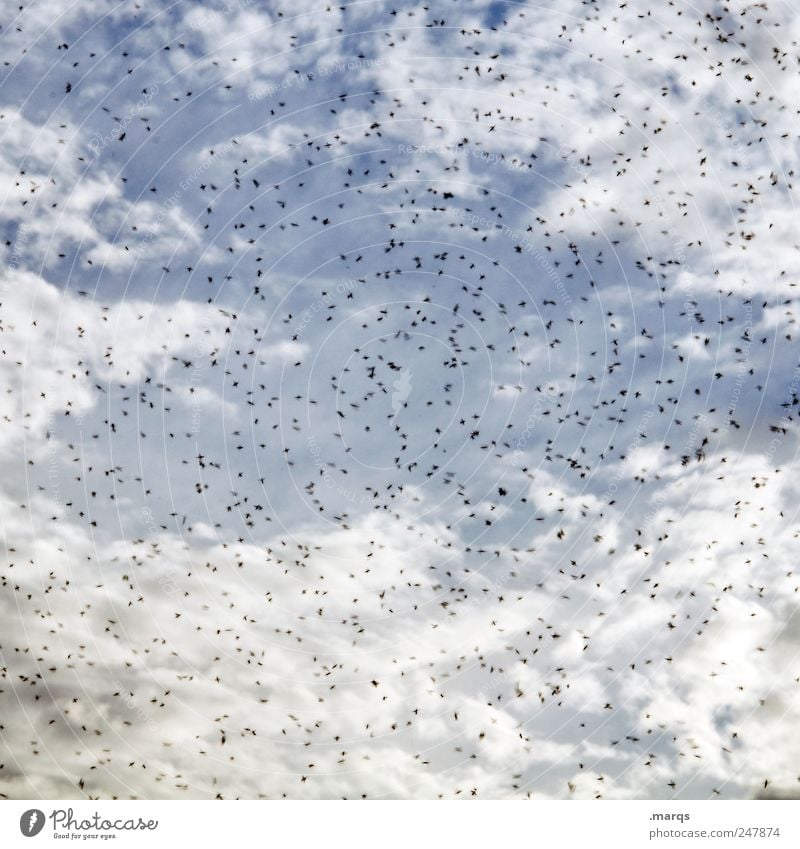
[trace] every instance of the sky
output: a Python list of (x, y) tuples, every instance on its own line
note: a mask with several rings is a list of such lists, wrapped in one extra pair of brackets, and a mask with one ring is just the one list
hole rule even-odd
[(800, 706), (797, 443), (800, 382), (794, 310), (800, 254), (795, 205), (800, 17), (789, 3), (496, 2), (132, 2), (42, 0), (5, 9), (0, 20), (0, 390), (0, 793), (3, 798), (298, 799), (697, 799), (798, 798)]

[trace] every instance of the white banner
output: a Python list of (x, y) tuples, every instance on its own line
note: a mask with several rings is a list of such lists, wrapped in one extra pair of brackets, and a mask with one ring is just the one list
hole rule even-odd
[(426, 849), (430, 847), (517, 847), (558, 846), (624, 849), (644, 846), (775, 847), (800, 847), (800, 801), (720, 801), (714, 802), (586, 801), (475, 802), (408, 802), (378, 801), (359, 804), (334, 801), (303, 802), (149, 801), (48, 802), (32, 800), (0, 803), (0, 848), (90, 842), (123, 847), (255, 846), (288, 848), (339, 845), (393, 849)]

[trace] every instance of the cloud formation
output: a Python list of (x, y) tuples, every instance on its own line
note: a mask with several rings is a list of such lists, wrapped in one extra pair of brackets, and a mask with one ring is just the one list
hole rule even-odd
[(800, 256), (794, 226), (797, 13), (786, 3), (673, 4), (645, 15), (626, 4), (451, 2), (343, 5), (235, 2), (137, 8), (53, 1), (17, 11), (4, 26), (0, 117), (4, 269), (0, 302), (0, 492), (4, 550), (0, 576), (0, 793), (9, 798), (796, 798), (798, 787), (797, 483), (794, 479), (799, 386), (793, 309)]

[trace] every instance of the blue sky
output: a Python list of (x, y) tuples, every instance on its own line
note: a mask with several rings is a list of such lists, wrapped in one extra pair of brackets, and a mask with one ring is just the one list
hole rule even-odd
[(789, 59), (799, 23), (788, 4), (732, 4), (730, 13), (679, 3), (644, 16), (628, 4), (362, 3), (181, 3), (148, 7), (48, 0), (4, 22), (1, 75), (4, 262), (0, 450), (5, 551), (0, 577), (3, 739), (0, 791), (8, 797), (293, 798), (692, 798), (796, 795), (797, 551), (795, 278), (800, 269), (794, 224), (796, 70)]

